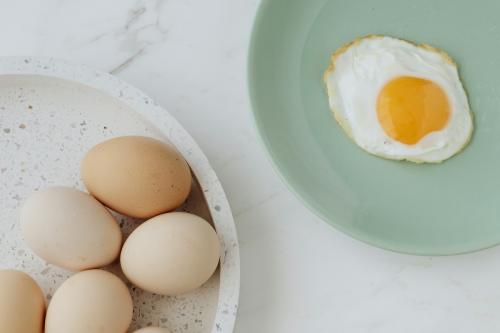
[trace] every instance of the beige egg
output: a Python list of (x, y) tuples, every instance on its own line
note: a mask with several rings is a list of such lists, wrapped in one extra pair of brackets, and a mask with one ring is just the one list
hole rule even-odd
[(13, 270), (0, 270), (0, 332), (5, 333), (43, 333), (43, 326), (45, 310), (45, 299), (42, 291), (35, 281), (28, 275), (22, 272)]
[(107, 206), (120, 213), (139, 218), (149, 218), (176, 208), (184, 202), (189, 194), (191, 186), (191, 173), (187, 163), (174, 147), (168, 144), (148, 137), (132, 136), (125, 136), (108, 140), (93, 147), (87, 154), (82, 162), (81, 171), (83, 180), (90, 193)]
[(39, 256), (48, 262), (75, 271), (101, 267), (111, 263), (118, 257), (122, 241), (122, 236), (120, 228), (108, 210), (95, 199), (86, 193), (71, 188), (61, 187), (53, 187), (35, 193), (27, 199), (21, 211), (21, 228), (24, 239), (31, 249)]
[(125, 243), (121, 255), (121, 264), (123, 272), (131, 282), (145, 290), (164, 295), (175, 295), (187, 292), (199, 287), (209, 279), (214, 272), (218, 264), (220, 256), (220, 244), (216, 233), (207, 221), (193, 214), (177, 212), (173, 212), (157, 216), (143, 223), (131, 234)]
[(133, 333), (171, 333), (171, 331), (165, 328), (151, 327), (147, 327), (149, 328), (143, 328), (136, 331)]
[(45, 325), (45, 333), (122, 333), (126, 332), (132, 320), (133, 308), (132, 299), (128, 290), (124, 283), (117, 276), (102, 270), (90, 270), (77, 273), (64, 282), (55, 293), (48, 307)]

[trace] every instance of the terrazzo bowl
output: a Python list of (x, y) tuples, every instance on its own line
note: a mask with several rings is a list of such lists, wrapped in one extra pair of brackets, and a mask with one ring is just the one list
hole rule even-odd
[[(171, 115), (143, 93), (111, 75), (51, 58), (7, 57), (0, 60), (0, 268), (11, 268), (23, 270), (35, 278), (41, 286), (49, 299), (56, 289), (71, 273), (46, 263), (34, 255), (25, 245), (19, 231), (19, 210), (24, 199), (35, 190), (54, 185), (62, 185), (84, 189), (79, 173), (79, 164), (86, 151), (95, 144), (108, 138), (124, 135), (144, 135), (172, 142), (189, 163), (195, 180), (190, 197), (180, 209), (200, 215), (211, 222), (217, 231), (221, 242), (222, 254), (219, 268), (212, 278), (198, 290), (185, 295), (174, 297), (165, 297), (145, 292), (129, 284), (135, 307), (131, 331), (137, 328), (152, 325), (167, 327), (175, 333), (186, 332), (233, 332), (239, 293), (239, 249), (234, 222), (228, 202), (217, 176), (203, 153), (191, 137)], [(136, 220), (115, 214), (125, 235), (129, 234), (141, 221)], [(106, 268), (120, 275), (119, 264)]]

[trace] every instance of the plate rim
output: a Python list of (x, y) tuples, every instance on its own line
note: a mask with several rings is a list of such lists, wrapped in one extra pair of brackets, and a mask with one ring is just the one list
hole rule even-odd
[[(0, 75), (35, 75), (55, 78), (77, 83), (93, 88), (119, 101), (143, 117), (152, 124), (166, 137), (174, 144), (188, 162), (201, 187), (221, 243), (220, 277), (217, 307), (211, 333), (233, 332), (238, 308), (240, 287), (240, 263), (239, 246), (235, 223), (228, 200), (221, 183), (206, 156), (190, 134), (185, 129), (170, 113), (142, 91), (109, 73), (94, 69), (86, 65), (72, 63), (68, 61), (51, 57), (19, 56), (1, 56), (0, 61)], [(182, 145), (171, 134), (163, 124), (170, 123), (170, 131), (174, 130), (177, 137), (182, 137)]]
[(267, 7), (270, 5), (271, 1), (261, 0), (253, 20), (247, 56), (247, 86), (254, 128), (256, 129), (259, 139), (268, 159), (279, 176), (287, 187), (299, 200), (306, 208), (322, 220), (327, 224), (335, 229), (356, 240), (374, 247), (400, 254), (423, 256), (448, 256), (472, 253), (495, 247), (500, 245), (500, 240), (475, 246), (465, 247), (461, 249), (439, 250), (421, 248), (409, 250), (402, 247), (393, 246), (375, 238), (369, 237), (362, 233), (357, 233), (348, 228), (344, 227), (333, 218), (329, 217), (307, 194), (300, 190), (300, 187), (289, 172), (284, 164), (276, 155), (275, 150), (264, 129), (263, 122), (257, 109), (259, 109), (256, 89), (257, 83), (256, 74), (258, 51), (258, 42), (260, 31)]

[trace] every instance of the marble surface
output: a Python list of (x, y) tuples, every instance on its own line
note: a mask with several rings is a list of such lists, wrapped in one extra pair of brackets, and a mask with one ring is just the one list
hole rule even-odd
[(47, 55), (82, 63), (113, 73), (144, 91), (172, 113), (193, 136), (209, 158), (224, 186), (235, 216), (241, 247), (242, 270), (240, 307), (235, 332), (329, 332), (356, 333), (499, 332), (500, 325), (500, 247), (468, 255), (434, 258), (402, 255), (377, 249), (348, 238), (321, 221), (306, 209), (285, 187), (270, 165), (254, 130), (247, 96), (245, 67), (248, 42), (253, 17), (258, 4), (258, 0), (213, 0), (117, 1), (22, 0), (14, 1), (2, 0), (0, 14), (0, 55)]

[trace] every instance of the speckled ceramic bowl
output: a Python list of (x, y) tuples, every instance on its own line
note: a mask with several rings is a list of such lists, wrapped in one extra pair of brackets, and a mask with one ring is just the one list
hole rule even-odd
[[(18, 221), (19, 209), (24, 199), (34, 190), (54, 185), (65, 185), (84, 189), (79, 174), (79, 164), (86, 151), (95, 144), (108, 138), (123, 135), (144, 135), (171, 141), (189, 162), (196, 180), (192, 193), (181, 209), (201, 215), (213, 223), (221, 240), (222, 256), (219, 270), (204, 286), (192, 293), (176, 297), (164, 297), (144, 292), (129, 285), (135, 304), (134, 319), (131, 329), (152, 325), (168, 327), (174, 332), (232, 332), (237, 308), (239, 289), (239, 256), (236, 232), (230, 208), (221, 185), (207, 159), (192, 138), (167, 111), (163, 109), (143, 93), (111, 75), (49, 58), (8, 57), (0, 60), (0, 268), (13, 268), (25, 271), (33, 276), (41, 285), (49, 299), (56, 289), (71, 273), (47, 264), (33, 254), (26, 246), (21, 238)], [(117, 216), (124, 233), (128, 234), (141, 222), (121, 216)], [(120, 275), (119, 267), (115, 265), (108, 269)]]

